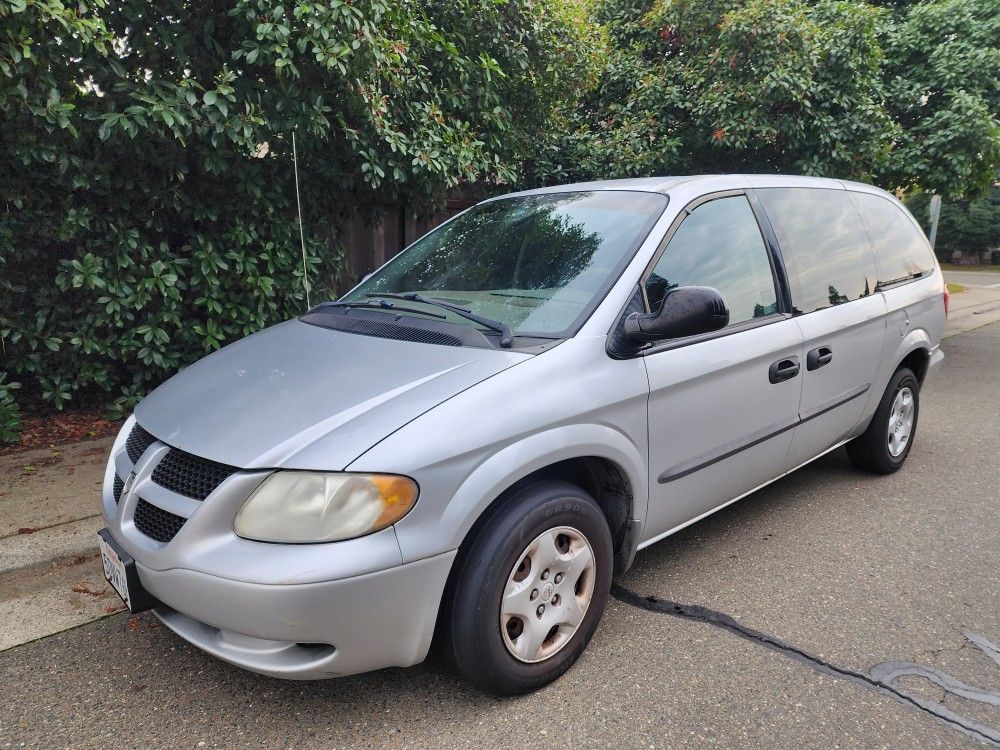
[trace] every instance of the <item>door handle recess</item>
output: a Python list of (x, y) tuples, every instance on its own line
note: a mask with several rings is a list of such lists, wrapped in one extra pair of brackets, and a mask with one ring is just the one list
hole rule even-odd
[(827, 346), (822, 346), (809, 351), (807, 355), (807, 370), (812, 371), (824, 366), (833, 360), (833, 353), (831, 348)]
[(800, 362), (798, 357), (793, 356), (778, 361), (771, 364), (769, 368), (769, 380), (771, 384), (782, 382), (794, 378), (800, 372)]

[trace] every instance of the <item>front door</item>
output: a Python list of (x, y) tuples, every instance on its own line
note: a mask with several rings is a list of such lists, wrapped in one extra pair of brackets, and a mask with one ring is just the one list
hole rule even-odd
[(665, 342), (644, 354), (651, 389), (648, 406), (649, 431), (650, 503), (642, 541), (646, 542), (684, 525), (782, 474), (798, 414), (801, 385), (802, 335), (796, 322), (781, 305), (773, 269), (774, 262), (746, 195), (732, 194), (699, 203), (677, 228), (644, 283), (649, 309), (658, 309), (667, 290), (675, 286), (700, 285), (716, 288), (725, 300), (730, 313), (730, 326), (716, 333)]

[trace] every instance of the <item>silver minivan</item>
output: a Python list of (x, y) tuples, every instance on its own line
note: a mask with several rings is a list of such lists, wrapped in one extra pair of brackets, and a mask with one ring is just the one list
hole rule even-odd
[(629, 568), (636, 552), (842, 445), (858, 469), (883, 474), (899, 469), (914, 443), (921, 385), (940, 362), (948, 295), (939, 268), (920, 227), (892, 195), (867, 185), (820, 178), (728, 175), (593, 182), (528, 191), (484, 201), (433, 230), (342, 297), (230, 345), (180, 372), (142, 401), (114, 443), (104, 482), (101, 546), (106, 575), (133, 612), (149, 608), (181, 638), (232, 664), (279, 678), (323, 678), (421, 662), (436, 638), (462, 676), (499, 695), (528, 692), (556, 679), (581, 655), (602, 617), (613, 576)]

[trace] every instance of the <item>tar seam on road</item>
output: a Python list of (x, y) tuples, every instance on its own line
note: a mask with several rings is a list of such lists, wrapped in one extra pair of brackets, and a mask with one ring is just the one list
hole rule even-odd
[[(652, 596), (643, 596), (615, 583), (610, 593), (620, 602), (652, 612), (709, 624), (796, 660), (819, 672), (854, 682), (879, 691), (901, 702), (927, 713), (951, 727), (980, 741), (1000, 746), (1000, 732), (948, 710), (939, 704), (905, 692), (894, 684), (897, 678), (906, 675), (923, 676), (948, 691), (964, 698), (1000, 706), (1000, 694), (971, 687), (937, 670), (910, 663), (886, 662), (878, 665), (868, 674), (833, 664), (776, 638), (750, 628), (726, 614), (698, 605), (678, 603)], [(971, 633), (965, 633), (965, 637), (1000, 666), (1000, 649), (985, 638)]]

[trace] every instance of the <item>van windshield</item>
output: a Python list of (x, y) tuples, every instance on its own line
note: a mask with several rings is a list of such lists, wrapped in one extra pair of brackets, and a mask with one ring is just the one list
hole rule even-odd
[[(426, 235), (345, 295), (343, 301), (363, 301), (371, 295), (412, 293), (458, 305), (482, 317), (505, 323), (519, 336), (564, 337), (574, 333), (607, 293), (667, 205), (667, 198), (661, 194), (625, 191), (597, 191), (541, 194), (501, 199), (479, 204)], [(455, 322), (480, 327), (476, 322), (438, 307), (427, 307)], [(423, 302), (406, 302), (419, 308)]]

